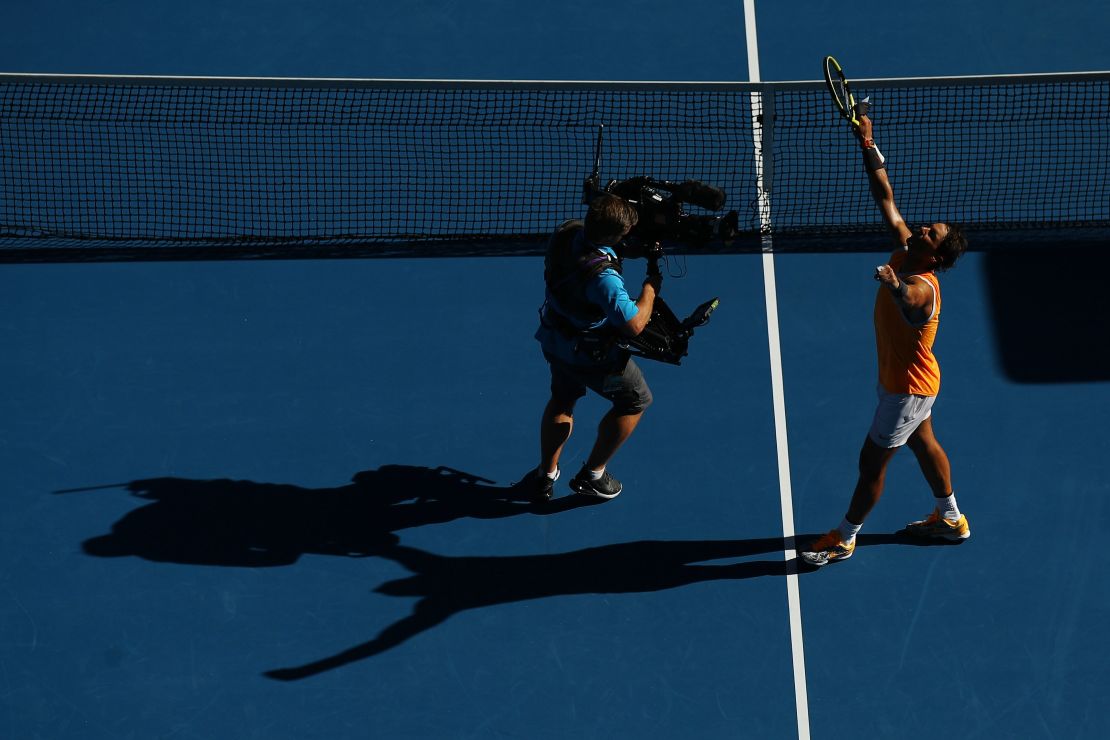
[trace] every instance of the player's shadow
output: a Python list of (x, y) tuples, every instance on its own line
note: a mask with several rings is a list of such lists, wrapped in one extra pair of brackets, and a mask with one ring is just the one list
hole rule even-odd
[(933, 548), (940, 547), (958, 546), (964, 544), (967, 540), (956, 540), (934, 539), (910, 536), (903, 529), (892, 533), (860, 534), (857, 538), (857, 547), (866, 547), (880, 545), (896, 545)]
[[(577, 594), (606, 594), (654, 592), (704, 581), (786, 575), (788, 566), (781, 555), (784, 541), (781, 537), (761, 539), (714, 541), (641, 541), (606, 545), (565, 553), (519, 556), (447, 557), (404, 546), (395, 546), (379, 554), (405, 567), (413, 575), (383, 584), (374, 590), (385, 595), (418, 598), (410, 614), (385, 628), (372, 640), (307, 664), (269, 671), (264, 675), (284, 681), (302, 679), (378, 655), (464, 611), (541, 598)], [(777, 552), (779, 557), (759, 561), (710, 565), (707, 561), (736, 558)]]
[(135, 556), (158, 562), (230, 566), (258, 567), (290, 565), (305, 553), (355, 557), (375, 556), (398, 542), (396, 531), (466, 518), (493, 519), (525, 514), (550, 515), (595, 502), (580, 496), (567, 496), (539, 505), (531, 503), (523, 491), (513, 487), (499, 487), (482, 478), (444, 467), (390, 465), (356, 474), (352, 483), (340, 487), (311, 489), (298, 486), (226, 479), (198, 480), (168, 477), (133, 481), (125, 486), (135, 496), (151, 503), (128, 512), (113, 525), (111, 532), (83, 542), (85, 553), (102, 557)]
[[(529, 600), (566, 595), (642, 593), (671, 589), (704, 581), (744, 579), (812, 572), (817, 569), (783, 557), (784, 550), (812, 541), (818, 535), (800, 535), (796, 538), (767, 538), (736, 540), (679, 541), (640, 541), (607, 545), (564, 553), (518, 556), (446, 557), (398, 544), (379, 553), (405, 567), (412, 575), (380, 585), (375, 591), (386, 595), (418, 598), (409, 615), (386, 627), (373, 639), (335, 654), (302, 665), (267, 671), (267, 677), (288, 681), (303, 679), (381, 654), (464, 611)], [(888, 544), (928, 545), (899, 533), (859, 536), (858, 547)], [(763, 559), (716, 563), (759, 555), (770, 556)]]

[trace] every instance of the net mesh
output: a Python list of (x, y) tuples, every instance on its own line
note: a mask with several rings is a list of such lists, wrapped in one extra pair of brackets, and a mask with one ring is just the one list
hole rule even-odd
[[(864, 246), (882, 230), (852, 138), (821, 83), (682, 85), (650, 84), (438, 83), (76, 78), (0, 75), (0, 256), (65, 249), (91, 255), (190, 247), (236, 254), (290, 250), (403, 253), (441, 245), (445, 253), (533, 251), (559, 221), (582, 216), (581, 183), (593, 166), (597, 128), (604, 123), (602, 181), (644, 175), (661, 179), (702, 181), (722, 188), (739, 217), (741, 249), (770, 233), (777, 248), (806, 244)], [(1104, 233), (1110, 223), (1110, 75), (1087, 74), (1046, 79), (962, 80), (944, 84), (889, 80), (854, 85), (855, 97), (871, 96), (871, 113), (901, 210), (908, 221), (951, 220), (973, 232), (1028, 239), (1047, 228)]]
[[(940, 219), (961, 223), (977, 232), (1006, 232), (1010, 239), (1019, 231), (1104, 229), (1110, 222), (1110, 79), (1040, 83), (1031, 82), (959, 86), (865, 86), (854, 92), (858, 100), (870, 95), (877, 140), (888, 160), (887, 168), (902, 215), (911, 223)], [(858, 165), (859, 154), (841, 128), (829, 125), (814, 93), (785, 91), (775, 94), (773, 228), (782, 232), (855, 232), (864, 224), (876, 224), (876, 212), (861, 169), (857, 166), (842, 170), (831, 163)]]

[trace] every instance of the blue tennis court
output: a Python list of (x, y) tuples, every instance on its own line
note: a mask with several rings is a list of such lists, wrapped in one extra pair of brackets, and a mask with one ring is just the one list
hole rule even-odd
[[(959, 546), (918, 546), (894, 533), (929, 512), (930, 493), (909, 451), (897, 455), (852, 561), (809, 572), (789, 555), (842, 518), (874, 404), (874, 251), (687, 255), (685, 278), (665, 277), (664, 296), (680, 314), (714, 295), (722, 302), (681, 367), (641, 362), (656, 401), (612, 465), (626, 490), (600, 505), (572, 496), (563, 479), (551, 504), (536, 507), (509, 485), (536, 463), (538, 422), (548, 391), (546, 366), (532, 337), (544, 288), (541, 257), (153, 261), (0, 265), (0, 471), (0, 737), (9, 738), (901, 737), (1104, 738), (1110, 731), (1104, 686), (1110, 592), (1098, 573), (1100, 536), (1110, 525), (1103, 417), (1110, 401), (1106, 319), (1077, 278), (1101, 275), (1110, 260), (1098, 244), (1058, 251), (1052, 245), (972, 251), (942, 281), (945, 305), (937, 346), (945, 381), (933, 417), (975, 536)], [(96, 14), (63, 1), (16, 8), (0, 37), (0, 72), (589, 80), (747, 80), (744, 3), (560, 3), (552, 7), (435, 2), (406, 6), (118, 3)], [(835, 52), (860, 78), (1110, 70), (1110, 13), (1093, 3), (942, 3), (915, 9), (871, 8), (867, 43), (854, 41), (863, 7), (850, 2), (830, 28), (824, 3), (757, 4), (762, 79), (816, 80), (822, 55)], [(563, 464), (567, 477), (587, 456), (604, 403), (592, 395), (581, 402)], [(772, 372), (781, 360), (781, 397)]]

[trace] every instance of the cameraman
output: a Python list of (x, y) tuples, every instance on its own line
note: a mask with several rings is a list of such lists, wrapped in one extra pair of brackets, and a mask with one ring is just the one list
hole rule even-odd
[[(540, 313), (541, 323), (536, 335), (551, 371), (551, 396), (544, 410), (540, 428), (541, 464), (521, 482), (535, 501), (549, 500), (560, 473), (558, 461), (565, 444), (572, 434), (574, 404), (590, 389), (611, 402), (613, 407), (601, 419), (595, 444), (579, 473), (570, 482), (571, 489), (580, 494), (608, 500), (618, 496), (623, 486), (606, 469), (607, 463), (633, 432), (653, 398), (641, 372), (627, 352), (614, 344), (617, 333), (632, 337), (641, 333), (651, 318), (655, 298), (661, 288), (661, 277), (651, 275), (644, 281), (639, 297), (633, 300), (628, 293), (615, 248), (638, 222), (638, 211), (622, 197), (606, 194), (592, 200), (584, 222), (569, 222), (557, 231), (549, 248), (544, 304)], [(553, 254), (564, 254), (569, 268), (558, 269)]]

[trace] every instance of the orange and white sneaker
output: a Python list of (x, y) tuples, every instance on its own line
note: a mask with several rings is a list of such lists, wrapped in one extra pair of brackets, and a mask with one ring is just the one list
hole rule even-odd
[(823, 566), (829, 563), (849, 559), (854, 552), (856, 544), (854, 539), (847, 543), (841, 541), (838, 529), (834, 529), (816, 540), (810, 545), (809, 549), (800, 553), (802, 560), (810, 565)]
[(966, 516), (961, 514), (960, 518), (954, 522), (941, 517), (939, 511), (935, 510), (924, 520), (912, 522), (906, 526), (905, 532), (911, 536), (954, 541), (964, 540), (970, 537), (970, 530)]

